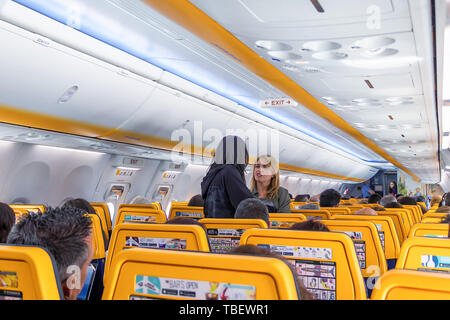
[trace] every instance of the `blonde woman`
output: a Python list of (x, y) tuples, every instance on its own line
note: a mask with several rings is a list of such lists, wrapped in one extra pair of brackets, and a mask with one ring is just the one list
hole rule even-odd
[(254, 166), (253, 167), (253, 172), (251, 184), (251, 188), (253, 195), (262, 200), (269, 209), (269, 213), (290, 213), (290, 198), (288, 190), (279, 186), (279, 165), (276, 159), (269, 155), (264, 155), (258, 157)]

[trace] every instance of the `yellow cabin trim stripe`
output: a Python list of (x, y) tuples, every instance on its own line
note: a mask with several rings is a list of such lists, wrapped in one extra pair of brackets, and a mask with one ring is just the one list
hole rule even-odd
[(187, 0), (143, 0), (152, 8), (186, 29), (238, 62), (249, 70), (277, 88), (295, 100), (349, 135), (382, 157), (407, 173), (416, 181), (421, 180), (405, 167), (370, 140), (346, 122), (271, 64), (261, 57), (197, 7)]
[[(171, 151), (180, 143), (163, 138), (145, 135), (131, 131), (127, 131), (116, 128), (105, 127), (76, 120), (73, 120), (55, 116), (42, 114), (36, 112), (14, 108), (0, 104), (0, 122), (51, 131), (101, 139), (161, 149)], [(280, 163), (280, 169), (329, 178), (346, 180), (363, 183), (364, 179), (343, 176), (317, 170), (304, 168), (288, 164)], [(204, 157), (212, 157), (213, 151), (200, 146), (189, 145), (185, 144), (182, 151), (191, 154), (202, 156), (202, 151)], [(251, 158), (249, 163), (254, 163), (255, 159)]]

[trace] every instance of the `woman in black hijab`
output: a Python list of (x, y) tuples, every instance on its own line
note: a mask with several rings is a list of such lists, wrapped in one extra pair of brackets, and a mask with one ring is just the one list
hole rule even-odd
[(203, 179), (201, 185), (202, 196), (204, 200), (204, 211), (205, 217), (212, 218), (233, 218), (237, 207), (242, 200), (254, 197), (246, 185), (244, 170), (248, 164), (249, 158), (248, 152), (244, 141), (240, 138), (236, 136), (226, 136), (221, 141), (215, 151), (213, 161), (206, 175)]

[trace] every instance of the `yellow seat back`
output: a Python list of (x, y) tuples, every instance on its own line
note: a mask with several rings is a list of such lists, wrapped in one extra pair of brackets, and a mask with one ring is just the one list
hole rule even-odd
[(399, 258), (396, 265), (396, 269), (407, 269), (423, 271), (436, 271), (450, 273), (450, 239), (446, 238), (412, 237), (405, 240), (402, 246)]
[(106, 203), (90, 203), (94, 208), (96, 211), (100, 216), (102, 220), (102, 225), (105, 226), (106, 224), (106, 229), (105, 229), (107, 234), (112, 231), (111, 213), (110, 215), (109, 209)]
[(287, 264), (280, 259), (272, 257), (253, 256), (237, 254), (216, 254), (200, 252), (177, 251), (133, 248), (119, 252), (111, 267), (102, 298), (104, 300), (159, 299), (223, 300), (297, 300), (300, 296), (293, 273)]
[(447, 216), (449, 214), (447, 213), (440, 213), (432, 212), (428, 212), (422, 217), (425, 218), (443, 218)]
[(115, 225), (123, 223), (164, 223), (167, 221), (166, 216), (164, 212), (160, 210), (153, 210), (145, 208), (138, 208), (128, 209), (127, 208), (119, 210), (116, 220)]
[(239, 245), (240, 237), (245, 230), (253, 228), (268, 228), (267, 224), (264, 220), (258, 219), (228, 219), (206, 218), (198, 221), (203, 224), (207, 230), (208, 239), (210, 244), (211, 252), (222, 253), (226, 253), (231, 249)]
[(377, 211), (378, 216), (386, 216), (391, 218), (395, 226), (398, 236), (401, 245), (403, 242), (407, 237), (407, 233), (403, 218), (401, 213), (400, 212), (390, 211)]
[(138, 204), (140, 205), (127, 205), (119, 208), (116, 219), (114, 229), (118, 223), (122, 223), (125, 221), (138, 221), (145, 222), (166, 223), (167, 219), (166, 215), (163, 210), (155, 209), (158, 207), (154, 205)]
[(362, 205), (355, 205), (349, 206), (339, 205), (341, 206), (337, 208), (347, 208), (349, 209), (351, 213), (353, 213), (364, 208), (364, 206)]
[(290, 204), (290, 208), (292, 212), (292, 210), (297, 210), (301, 209), (299, 207), (306, 204), (317, 204), (317, 206), (319, 206), (319, 202), (296, 202), (292, 201)]
[(397, 212), (400, 214), (402, 222), (404, 226), (405, 234), (405, 240), (406, 238), (408, 233), (413, 224), (414, 224), (413, 217), (412, 209), (402, 208), (386, 208), (385, 207), (386, 211), (380, 211), (384, 213), (387, 212)]
[(45, 206), (41, 205), (9, 205), (13, 210), (15, 213), (17, 218), (17, 215), (26, 214), (30, 212), (39, 212), (43, 213), (45, 210)]
[(325, 210), (329, 211), (331, 215), (338, 214), (351, 214), (352, 212), (350, 209), (350, 207), (345, 207), (339, 206), (341, 207), (320, 207), (321, 210)]
[[(387, 263), (382, 244), (375, 224), (369, 221), (357, 220), (323, 220), (320, 222), (327, 226), (330, 231), (342, 232), (348, 235), (352, 240), (354, 244), (357, 256), (362, 273), (365, 278), (382, 275), (383, 273), (387, 271)], [(372, 267), (374, 266), (378, 267), (378, 269)]]
[(346, 234), (335, 232), (304, 231), (273, 229), (249, 229), (242, 234), (240, 245), (251, 244), (269, 249), (280, 254), (285, 258), (292, 260), (299, 277), (304, 282), (305, 286), (317, 299), (324, 300), (366, 300), (366, 294), (363, 277), (360, 269), (353, 242)]
[(131, 223), (117, 224), (113, 230), (109, 247), (108, 253), (105, 264), (105, 275), (107, 274), (112, 261), (117, 255), (121, 251), (125, 248), (136, 247), (166, 249), (188, 250), (197, 251), (210, 251), (208, 240), (205, 230), (201, 226), (195, 225), (159, 224), (144, 223), (146, 224)]
[(436, 224), (441, 223), (442, 219), (443, 218), (435, 217), (426, 217), (428, 218), (423, 218), (421, 221), (421, 223), (431, 223)]
[(5, 245), (0, 243), (0, 300), (6, 299), (17, 300), (62, 300), (63, 296), (57, 267), (53, 257), (48, 251), (42, 248), (33, 246)]
[(379, 278), (371, 296), (371, 300), (450, 300), (450, 275), (446, 274), (430, 272), (425, 272), (409, 270), (399, 270), (395, 269), (387, 272), (381, 277)]
[(411, 229), (408, 237), (421, 237), (444, 238), (448, 238), (449, 229), (449, 225), (445, 223), (444, 224), (438, 223), (440, 224), (424, 223), (419, 223), (414, 225)]
[[(416, 223), (419, 223), (421, 220), (423, 216), (422, 210), (420, 206), (418, 205), (403, 205), (404, 207), (413, 209), (416, 217)], [(426, 209), (426, 206), (425, 207)]]
[(375, 224), (376, 228), (377, 228), (382, 246), (384, 249), (386, 259), (397, 259), (399, 255), (400, 251), (400, 244), (396, 228), (393, 221), (391, 217), (387, 216), (383, 216), (353, 215), (335, 215), (331, 218), (339, 220), (344, 220), (369, 221)]
[(93, 214), (89, 214), (90, 219), (91, 217), (92, 225), (92, 230), (93, 246), (94, 250), (93, 259), (103, 259), (106, 257), (104, 240), (102, 230), (100, 219), (97, 215)]
[(172, 205), (170, 209), (169, 218), (170, 219), (172, 219), (178, 217), (188, 217), (196, 219), (200, 219), (204, 218), (204, 214), (203, 207), (196, 207), (184, 205), (180, 205), (174, 204), (172, 202)]
[(270, 213), (269, 216), (270, 228), (290, 228), (293, 224), (301, 222), (308, 220), (307, 219), (305, 215), (296, 213), (292, 214), (276, 213)]
[(102, 209), (98, 207), (94, 207), (95, 212), (96, 212), (98, 217), (99, 217), (102, 230), (103, 230), (107, 240), (109, 239), (109, 232), (104, 215)]
[(310, 210), (300, 209), (298, 210), (292, 210), (290, 211), (294, 214), (301, 214), (306, 216), (307, 217), (316, 217), (322, 219), (330, 219), (332, 215), (331, 214), (328, 210), (322, 210), (324, 209), (316, 210)]

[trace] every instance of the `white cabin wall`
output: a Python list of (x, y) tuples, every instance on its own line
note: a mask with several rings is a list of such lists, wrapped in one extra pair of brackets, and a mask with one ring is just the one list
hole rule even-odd
[(104, 169), (106, 163), (111, 156), (103, 153), (80, 151), (72, 149), (66, 149), (49, 147), (23, 143), (1, 143), (2, 159), (0, 163), (0, 179), (4, 182), (1, 188), (1, 200), (10, 204), (20, 199), (30, 204), (45, 204), (51, 206), (59, 206), (65, 199), (81, 197), (91, 202), (95, 190), (96, 184)]

